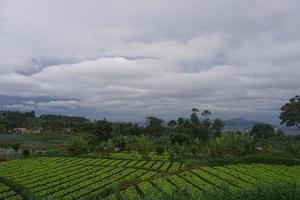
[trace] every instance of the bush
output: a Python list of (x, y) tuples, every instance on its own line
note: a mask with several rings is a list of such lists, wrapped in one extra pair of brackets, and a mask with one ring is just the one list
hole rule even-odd
[(80, 137), (75, 137), (73, 138), (72, 138), (71, 142), (67, 148), (67, 151), (72, 155), (78, 155), (83, 154), (88, 152), (89, 148), (88, 141), (87, 141)]
[(23, 156), (28, 157), (30, 154), (30, 150), (28, 149), (23, 149), (22, 152)]
[(298, 144), (289, 143), (288, 145), (287, 143), (286, 150), (289, 154), (296, 155), (300, 155), (300, 145)]
[(268, 124), (257, 124), (253, 126), (250, 133), (256, 140), (265, 140), (270, 138), (276, 135), (275, 132), (274, 127), (273, 129), (272, 125)]
[(126, 136), (125, 136), (117, 135), (119, 136), (115, 136), (112, 140), (113, 144), (114, 142), (115, 147), (117, 147), (122, 151), (124, 151), (126, 147)]
[(140, 154), (142, 155), (144, 159), (148, 160), (149, 158), (149, 154), (150, 150), (152, 143), (151, 145), (151, 140), (147, 137), (143, 135), (144, 136), (139, 137), (137, 141), (139, 155)]
[(252, 153), (255, 151), (255, 143), (252, 137), (248, 135), (236, 134), (226, 134), (221, 137), (215, 138), (210, 140), (207, 146), (208, 148), (208, 154), (213, 157), (217, 157), (225, 155), (239, 155), (237, 156), (246, 155)]
[[(44, 154), (46, 155), (53, 156), (57, 156), (64, 155), (64, 152), (58, 149), (49, 149), (45, 151)], [(41, 154), (41, 152), (38, 153)]]
[(180, 145), (186, 144), (190, 142), (191, 141), (191, 137), (189, 135), (182, 133), (174, 133), (170, 135), (170, 139), (173, 145), (179, 144)]
[(108, 157), (108, 156), (112, 155), (111, 154), (114, 150), (115, 146), (111, 139), (107, 139), (109, 140), (107, 142), (103, 142), (97, 147), (99, 151), (103, 154)]
[(159, 155), (163, 155), (165, 151), (165, 150), (164, 146), (160, 145), (158, 146), (156, 146), (156, 153)]
[(19, 143), (16, 143), (12, 145), (13, 150), (16, 152), (18, 152), (21, 146)]

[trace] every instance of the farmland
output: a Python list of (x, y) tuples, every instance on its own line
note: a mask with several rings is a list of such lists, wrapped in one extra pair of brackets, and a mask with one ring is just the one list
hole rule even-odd
[(89, 199), (98, 196), (105, 199), (117, 199), (113, 189), (117, 185), (120, 187), (121, 193), (132, 199), (147, 195), (147, 192), (151, 191), (163, 196), (172, 196), (177, 189), (187, 188), (195, 194), (205, 192), (214, 187), (220, 187), (223, 185), (228, 185), (229, 189), (233, 191), (244, 188), (252, 188), (258, 182), (271, 184), (282, 181), (300, 184), (300, 167), (296, 166), (253, 164), (248, 165), (244, 164), (212, 167), (204, 167), (187, 168), (184, 163), (176, 162), (153, 160), (135, 160), (129, 159), (95, 158), (57, 157), (33, 157), (33, 158), (3, 162), (0, 165), (0, 179), (2, 183), (0, 185), (1, 194), (0, 199), (29, 199), (27, 195), (32, 195), (40, 199), (46, 198), (53, 199)]

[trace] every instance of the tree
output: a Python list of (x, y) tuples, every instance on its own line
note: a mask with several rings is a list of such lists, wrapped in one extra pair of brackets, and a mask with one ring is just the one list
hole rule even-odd
[(156, 153), (159, 155), (163, 155), (165, 151), (165, 150), (164, 146), (160, 145), (156, 146), (155, 150), (156, 148)]
[(203, 141), (207, 141), (209, 139), (211, 132), (211, 123), (210, 118), (211, 112), (208, 110), (204, 110), (201, 114), (201, 115), (203, 118), (199, 131), (199, 138)]
[(147, 123), (147, 130), (150, 135), (154, 135), (158, 136), (162, 135), (162, 134), (164, 130), (163, 126), (161, 125), (165, 122), (161, 119), (153, 116), (148, 117), (148, 116), (146, 117)]
[(253, 135), (256, 140), (263, 139), (268, 139), (276, 135), (273, 127), (271, 126), (273, 125), (267, 124), (257, 124), (253, 126), (251, 132), (250, 130), (250, 134), (252, 137)]
[(115, 146), (112, 140), (113, 139), (109, 139), (106, 141), (104, 141), (98, 146), (100, 151), (107, 157), (114, 151)]
[(152, 144), (151, 145), (151, 141), (147, 136), (141, 135), (143, 136), (139, 137), (137, 142), (138, 146), (138, 152), (142, 155), (145, 160), (148, 160), (149, 158), (149, 154), (150, 148)]
[(20, 143), (16, 143), (12, 145), (13, 150), (16, 152), (18, 152), (21, 146)]
[(208, 110), (204, 110), (201, 114), (201, 116), (203, 116), (205, 118), (209, 118), (211, 114), (212, 113)]
[(30, 150), (28, 149), (24, 149), (23, 148), (22, 153), (24, 157), (28, 157), (30, 154)]
[(174, 120), (172, 120), (167, 123), (168, 127), (173, 128), (177, 125), (177, 122)]
[(197, 114), (199, 111), (197, 108), (193, 108), (192, 111), (192, 113), (190, 117), (191, 122), (193, 126), (197, 126), (197, 128), (200, 124), (200, 121)]
[(196, 108), (192, 108), (192, 113), (190, 117), (191, 127), (192, 135), (195, 137), (199, 137), (199, 132), (200, 124), (201, 124), (197, 113), (200, 111)]
[(127, 142), (126, 141), (126, 136), (118, 135), (116, 137), (115, 135), (113, 139), (112, 140), (112, 141), (114, 145), (114, 146), (119, 148), (119, 150), (124, 151), (126, 147)]
[(281, 112), (279, 117), (281, 121), (281, 124), (284, 124), (289, 127), (291, 126), (295, 126), (299, 128), (300, 130), (300, 96), (297, 95), (289, 100), (289, 102), (285, 104), (285, 105), (281, 107)]
[(94, 132), (96, 136), (97, 136), (99, 140), (103, 140), (106, 141), (111, 137), (113, 129), (112, 126), (111, 122), (107, 121), (105, 118), (102, 120), (96, 121), (94, 127)]
[(220, 136), (223, 129), (224, 129), (225, 125), (223, 121), (219, 119), (215, 119), (212, 124), (212, 129), (214, 133), (214, 136)]
[(189, 143), (191, 140), (190, 136), (184, 133), (172, 133), (170, 136), (171, 143), (174, 145), (179, 144), (177, 145), (181, 145)]
[(82, 137), (73, 137), (69, 145), (67, 146), (67, 150), (70, 154), (75, 155), (79, 155), (85, 153), (87, 153), (89, 149), (88, 141), (83, 139)]

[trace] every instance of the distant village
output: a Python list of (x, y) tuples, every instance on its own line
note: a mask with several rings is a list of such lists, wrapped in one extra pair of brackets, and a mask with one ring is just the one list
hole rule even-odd
[[(9, 131), (17, 134), (38, 134), (42, 133), (44, 129), (42, 127), (38, 127), (28, 128), (20, 127), (22, 128), (15, 128), (11, 131)], [(73, 132), (73, 129), (71, 128), (64, 128), (62, 131), (62, 132), (69, 133)]]

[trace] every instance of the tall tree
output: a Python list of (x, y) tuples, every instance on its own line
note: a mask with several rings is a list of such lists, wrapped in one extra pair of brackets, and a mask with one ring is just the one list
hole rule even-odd
[(191, 127), (190, 126), (192, 133), (193, 137), (201, 137), (199, 136), (200, 130), (199, 132), (200, 125), (200, 121), (198, 115), (199, 110), (196, 108), (192, 108), (192, 113), (190, 117)]
[(289, 127), (291, 126), (295, 126), (299, 128), (300, 130), (300, 96), (297, 95), (289, 100), (289, 102), (285, 104), (285, 105), (281, 107), (281, 112), (279, 117), (281, 121), (281, 124), (284, 124)]
[(257, 124), (253, 126), (251, 131), (250, 134), (252, 137), (253, 135), (256, 140), (264, 139), (268, 139), (274, 136), (275, 136), (275, 131), (272, 125), (268, 124)]
[(162, 135), (164, 130), (163, 125), (164, 121), (162, 119), (152, 116), (148, 116), (146, 117), (147, 125), (147, 130), (150, 135), (154, 135), (158, 136)]
[(196, 108), (194, 108), (192, 109), (192, 113), (190, 117), (190, 118), (192, 125), (198, 127), (200, 125), (200, 121), (197, 113), (200, 111)]
[(224, 129), (225, 125), (223, 121), (219, 119), (215, 119), (212, 124), (212, 129), (214, 133), (214, 137), (215, 135), (216, 137), (221, 135), (222, 130)]
[(167, 123), (168, 127), (173, 128), (177, 125), (177, 122), (175, 120), (171, 120)]
[(113, 129), (112, 124), (112, 123), (108, 121), (104, 118), (103, 120), (99, 120), (95, 122), (94, 127), (94, 132), (96, 136), (97, 136), (99, 140), (104, 140), (106, 141), (111, 137)]

